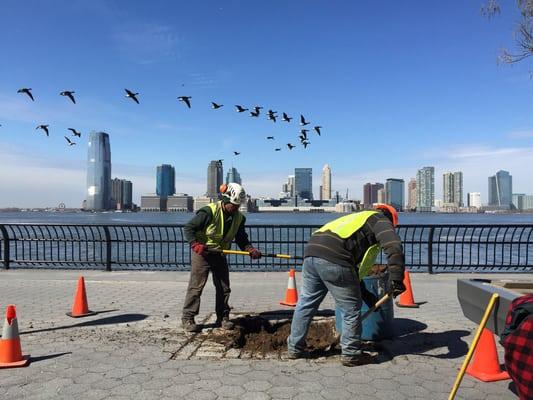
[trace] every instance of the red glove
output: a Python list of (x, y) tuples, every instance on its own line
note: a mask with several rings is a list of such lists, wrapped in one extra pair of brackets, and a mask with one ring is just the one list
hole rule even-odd
[(191, 250), (199, 255), (202, 255), (207, 252), (208, 247), (204, 244), (199, 242), (193, 242), (191, 245)]
[(259, 250), (253, 247), (250, 247), (246, 250), (248, 251), (251, 258), (252, 259), (257, 259), (261, 258), (262, 254)]

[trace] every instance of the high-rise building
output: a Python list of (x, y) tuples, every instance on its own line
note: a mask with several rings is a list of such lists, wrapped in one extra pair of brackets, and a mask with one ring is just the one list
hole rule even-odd
[(467, 194), (467, 205), (468, 207), (477, 208), (481, 208), (481, 193), (477, 192), (471, 192)]
[(294, 180), (295, 180), (293, 175), (289, 175), (287, 179), (287, 182), (282, 185), (282, 197), (293, 197), (294, 195)]
[(393, 206), (398, 211), (403, 211), (404, 203), (405, 184), (403, 179), (390, 178), (386, 180), (385, 189), (385, 195), (386, 199), (385, 203)]
[(214, 160), (209, 163), (207, 174), (207, 187), (206, 196), (210, 198), (217, 198), (218, 196), (220, 186), (223, 182), (223, 169), (222, 160)]
[(408, 210), (412, 210), (416, 209), (417, 203), (417, 189), (416, 180), (415, 178), (411, 178), (408, 184)]
[(377, 196), (377, 194), (379, 190), (384, 188), (384, 185), (381, 183), (366, 183), (363, 188), (363, 204), (364, 208), (371, 208), (374, 203), (378, 203), (379, 202)]
[(443, 202), (445, 206), (463, 207), (463, 175), (460, 171), (458, 172), (447, 172), (443, 174)]
[(224, 183), (237, 183), (240, 185), (242, 185), (241, 177), (239, 173), (236, 168), (232, 167), (231, 167), (227, 173), (226, 176), (226, 182)]
[(112, 207), (111, 200), (111, 155), (109, 135), (103, 132), (92, 132), (89, 134), (88, 147), (87, 181), (87, 190), (86, 209), (91, 210), (107, 210)]
[(508, 171), (500, 170), (495, 175), (488, 178), (488, 188), (489, 198), (488, 205), (490, 206), (502, 208), (507, 209), (511, 207), (512, 201), (512, 177)]
[(524, 208), (524, 200), (526, 196), (525, 192), (524, 194), (513, 193), (512, 196), (512, 205), (514, 209), (519, 210), (523, 210)]
[(377, 201), (375, 202), (380, 203), (386, 203), (386, 192), (385, 188), (380, 188), (381, 189), (378, 189), (376, 199)]
[(295, 195), (305, 199), (313, 200), (312, 181), (312, 168), (295, 168), (295, 177), (294, 181), (295, 185)]
[(114, 208), (119, 209), (132, 209), (132, 182), (124, 179), (114, 178), (111, 183), (112, 191), (112, 204)]
[(157, 167), (156, 186), (156, 193), (158, 196), (165, 197), (171, 196), (175, 194), (175, 170), (173, 166), (167, 164), (163, 164)]
[(417, 171), (416, 185), (417, 189), (417, 211), (424, 212), (431, 212), (434, 205), (434, 199), (435, 194), (434, 183), (434, 167), (424, 167)]
[(331, 198), (331, 169), (328, 164), (325, 164), (322, 171), (322, 183), (320, 193), (320, 200), (330, 200)]

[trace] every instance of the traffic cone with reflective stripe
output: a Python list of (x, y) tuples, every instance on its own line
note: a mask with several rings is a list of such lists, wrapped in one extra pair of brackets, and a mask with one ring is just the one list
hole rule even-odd
[(285, 300), (280, 301), (280, 304), (293, 307), (297, 304), (298, 300), (298, 296), (296, 286), (295, 273), (295, 269), (291, 268), (289, 271), (288, 286), (286, 291)]
[(510, 379), (509, 373), (501, 370), (497, 352), (493, 333), (489, 330), (485, 328), (482, 332), (479, 342), (474, 353), (472, 362), (467, 368), (466, 373), (482, 381), (487, 382)]
[(77, 290), (74, 298), (74, 302), (72, 307), (72, 311), (65, 314), (71, 317), (76, 318), (88, 316), (97, 314), (96, 312), (90, 311), (88, 305), (85, 287), (84, 280), (83, 276), (81, 276), (78, 281)]
[(403, 283), (407, 290), (401, 294), (398, 301), (395, 302), (398, 307), (417, 308), (420, 306), (414, 302), (413, 292), (412, 290), (411, 283), (408, 271), (405, 269)]
[(23, 356), (22, 353), (17, 321), (16, 314), (16, 309), (14, 305), (8, 305), (6, 311), (6, 317), (3, 330), (2, 337), (0, 340), (0, 368), (9, 368), (26, 366), (28, 364), (30, 356), (29, 355)]

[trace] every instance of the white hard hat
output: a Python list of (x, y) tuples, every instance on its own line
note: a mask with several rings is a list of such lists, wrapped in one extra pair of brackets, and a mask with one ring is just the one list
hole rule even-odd
[(222, 198), (228, 201), (233, 204), (239, 205), (246, 200), (246, 194), (242, 186), (236, 183), (229, 183), (226, 185), (222, 185), (221, 190)]

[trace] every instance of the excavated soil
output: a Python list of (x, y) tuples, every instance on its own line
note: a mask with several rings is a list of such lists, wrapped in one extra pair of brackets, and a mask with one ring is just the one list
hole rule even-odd
[[(280, 356), (282, 352), (286, 351), (287, 345), (287, 339), (290, 333), (290, 320), (280, 320), (272, 322), (265, 318), (257, 315), (247, 315), (234, 319), (235, 327), (232, 331), (214, 331), (209, 334), (207, 339), (225, 346), (226, 350), (233, 348), (238, 349), (249, 354), (260, 356), (273, 355)], [(309, 329), (307, 337), (307, 346), (312, 356), (320, 357), (330, 355), (336, 353), (334, 348), (338, 341), (335, 334), (335, 323), (333, 318), (313, 321)]]

